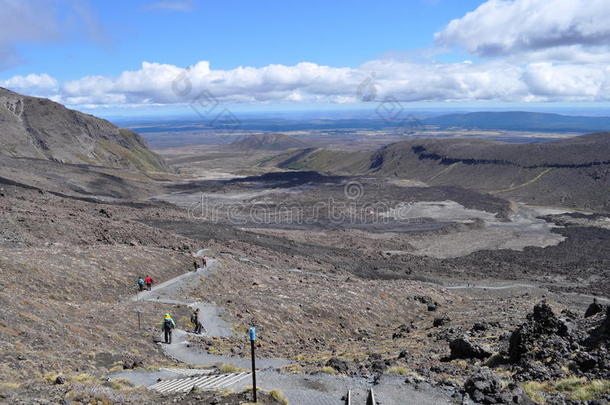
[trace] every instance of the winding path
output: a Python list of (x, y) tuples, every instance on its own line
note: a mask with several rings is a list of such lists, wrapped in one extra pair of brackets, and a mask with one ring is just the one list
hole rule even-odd
[[(365, 398), (369, 388), (373, 385), (372, 381), (358, 377), (336, 376), (322, 373), (310, 375), (281, 373), (278, 368), (291, 363), (288, 359), (265, 358), (257, 358), (257, 385), (264, 390), (279, 389), (284, 393), (292, 405), (310, 404), (329, 405), (345, 404), (344, 397), (349, 389), (356, 398)], [(144, 301), (184, 305), (194, 308), (199, 308), (207, 336), (216, 337), (232, 336), (231, 326), (222, 319), (222, 309), (210, 304), (196, 301), (185, 297), (190, 289), (194, 287), (210, 273), (218, 270), (220, 263), (215, 259), (208, 259), (208, 265), (195, 271), (186, 273), (155, 286), (149, 291), (140, 292), (132, 301)], [(417, 388), (404, 384), (404, 377), (383, 375), (375, 384), (377, 403), (385, 405), (402, 405), (406, 403), (421, 404), (449, 404), (454, 402), (446, 393), (426, 384)], [(189, 343), (189, 337), (195, 335), (180, 329), (175, 329), (172, 344), (160, 344), (165, 354), (181, 362), (194, 366), (210, 366), (225, 364), (243, 368), (249, 368), (252, 360), (248, 357), (213, 355), (193, 347)], [(152, 386), (159, 378), (164, 379), (175, 377), (169, 370), (149, 371), (137, 370), (112, 374), (112, 378), (126, 378), (136, 385)], [(246, 378), (230, 386), (232, 390), (241, 390), (252, 383)]]

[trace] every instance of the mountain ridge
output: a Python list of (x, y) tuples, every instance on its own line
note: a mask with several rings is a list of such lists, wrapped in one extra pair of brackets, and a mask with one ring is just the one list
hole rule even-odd
[(108, 121), (71, 109), (48, 99), (22, 95), (0, 87), (0, 154), (14, 158), (33, 158), (63, 163), (96, 165), (113, 168), (133, 169), (148, 172), (166, 172), (170, 170), (163, 160), (155, 153), (149, 149), (143, 138), (130, 130), (119, 128)]

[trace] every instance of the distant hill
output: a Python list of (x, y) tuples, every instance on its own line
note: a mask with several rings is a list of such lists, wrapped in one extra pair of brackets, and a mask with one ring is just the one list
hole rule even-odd
[(610, 212), (610, 133), (597, 133), (568, 139), (531, 144), (516, 144), (474, 139), (416, 139), (394, 143), (370, 153), (311, 149), (305, 149), (287, 152), (274, 158), (271, 163), (282, 168), (318, 171), (335, 174), (364, 174), (390, 178), (399, 178), (415, 180), (434, 186), (441, 185), (453, 185), (533, 204), (569, 207)]
[(294, 148), (303, 148), (308, 146), (308, 144), (291, 136), (279, 133), (268, 133), (264, 134), (252, 135), (234, 142), (230, 144), (232, 148), (243, 150), (272, 150), (276, 151)]
[(167, 171), (168, 167), (158, 155), (150, 150), (142, 138), (137, 134), (129, 130), (119, 128), (107, 121), (93, 116), (69, 109), (60, 104), (47, 99), (24, 96), (0, 87), (0, 154), (12, 158), (30, 158), (46, 160), (69, 164), (82, 164), (147, 171)]
[(454, 128), (494, 130), (531, 131), (552, 132), (593, 132), (610, 131), (610, 117), (596, 117), (570, 116), (546, 113), (524, 112), (476, 112), (472, 113), (444, 115), (425, 119), (421, 121), (423, 125), (437, 126), (441, 128)]

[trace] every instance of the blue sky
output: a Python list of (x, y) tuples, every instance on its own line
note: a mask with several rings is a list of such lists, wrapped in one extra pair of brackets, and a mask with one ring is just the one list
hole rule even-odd
[[(389, 99), (409, 105), (520, 105), (606, 105), (610, 94), (608, 8), (604, 0), (443, 0), (327, 1), (289, 2), (285, 1), (135, 0), (129, 1), (73, 0), (0, 0), (0, 85), (27, 94), (45, 96), (74, 107), (103, 114), (174, 113), (183, 110), (204, 92), (216, 102), (253, 109), (344, 108), (359, 107)], [(188, 93), (176, 92), (176, 80), (189, 86)]]
[[(63, 37), (48, 41), (17, 43), (16, 47), (23, 58), (23, 63), (2, 72), (2, 76), (24, 75), (35, 72), (45, 72), (60, 80), (76, 79), (88, 75), (117, 75), (126, 70), (138, 69), (142, 61), (165, 63), (186, 67), (201, 60), (209, 60), (215, 69), (230, 69), (242, 66), (262, 67), (271, 64), (293, 65), (305, 61), (323, 65), (354, 67), (393, 51), (412, 51), (429, 47), (435, 33), (450, 21), (477, 7), (482, 1), (422, 0), (388, 0), (381, 2), (366, 0), (350, 0), (293, 2), (270, 0), (255, 2), (250, 0), (234, 1), (153, 2), (147, 1), (106, 1), (89, 1), (89, 8), (101, 30), (98, 38), (87, 35), (86, 23), (69, 22)], [(69, 2), (60, 2), (57, 11), (59, 20), (72, 21)], [(166, 4), (185, 4), (184, 8), (173, 9)]]

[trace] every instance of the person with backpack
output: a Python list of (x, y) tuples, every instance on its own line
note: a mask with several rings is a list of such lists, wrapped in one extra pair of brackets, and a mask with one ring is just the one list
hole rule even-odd
[(148, 274), (145, 279), (145, 283), (148, 291), (151, 291), (152, 286), (153, 282), (153, 280)]
[(199, 267), (198, 262), (197, 264), (196, 258), (193, 263), (194, 267), (194, 271), (197, 271)]
[(202, 257), (202, 266), (204, 269), (207, 265), (207, 257), (203, 256), (205, 257)]
[(139, 277), (137, 281), (139, 289), (140, 292), (144, 290), (145, 282), (145, 280), (143, 278)]
[(164, 331), (164, 335), (165, 343), (167, 344), (171, 344), (172, 342), (172, 331), (176, 326), (175, 322), (174, 321), (169, 313), (166, 313), (162, 324), (162, 330)]
[(191, 316), (191, 321), (194, 325), (194, 332), (192, 333), (201, 334), (202, 332), (203, 327), (199, 317), (199, 313), (200, 309), (199, 308), (195, 309), (195, 310)]

